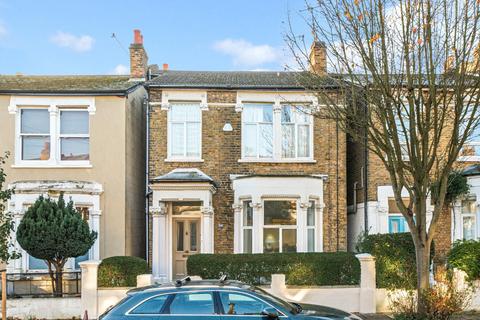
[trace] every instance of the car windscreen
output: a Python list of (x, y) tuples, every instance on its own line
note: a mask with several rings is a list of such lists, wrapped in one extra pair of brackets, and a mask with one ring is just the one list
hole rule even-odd
[(282, 307), (287, 310), (295, 314), (298, 313), (298, 308), (294, 305), (280, 298), (273, 295), (262, 289), (258, 287), (251, 287), (250, 291), (252, 291), (258, 295), (272, 302), (278, 306)]

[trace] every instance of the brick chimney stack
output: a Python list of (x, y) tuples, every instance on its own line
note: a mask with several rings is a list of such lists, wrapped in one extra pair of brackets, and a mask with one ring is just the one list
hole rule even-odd
[(310, 51), (309, 60), (309, 71), (314, 73), (318, 75), (325, 75), (327, 72), (327, 51), (326, 46), (323, 42), (316, 40), (312, 44)]
[(130, 81), (143, 81), (146, 79), (146, 75), (148, 67), (148, 57), (143, 45), (143, 36), (140, 30), (136, 29), (134, 31), (134, 38), (133, 42), (130, 46), (129, 51), (130, 49)]

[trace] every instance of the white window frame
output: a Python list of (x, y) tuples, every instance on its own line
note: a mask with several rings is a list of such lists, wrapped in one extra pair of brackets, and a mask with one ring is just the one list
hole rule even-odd
[[(309, 114), (307, 122), (295, 122), (291, 123), (283, 122), (280, 115), (280, 151), (281, 159), (288, 161), (303, 160), (307, 161), (313, 159), (313, 115)], [(295, 157), (283, 157), (283, 133), (282, 129), (284, 125), (294, 125), (294, 149)], [(309, 143), (308, 147), (310, 156), (306, 157), (302, 157), (298, 156), (298, 126), (304, 126), (308, 125), (309, 129)], [(297, 103), (282, 103), (281, 108), (289, 106), (296, 110), (301, 106), (303, 108), (308, 108), (309, 106), (305, 104)]]
[[(23, 163), (33, 164), (40, 163), (49, 163), (53, 156), (54, 151), (52, 148), (52, 127), (51, 123), (52, 119), (49, 116), (49, 129), (48, 133), (22, 133), (22, 110), (46, 110), (48, 113), (48, 106), (42, 106), (44, 107), (37, 106), (39, 107), (26, 107), (20, 108), (19, 112), (18, 121), (16, 121), (16, 125), (18, 128), (17, 142), (19, 146), (18, 154), (20, 158)], [(49, 160), (22, 160), (23, 154), (23, 137), (48, 137), (50, 142), (49, 155)]]
[[(305, 226), (307, 235), (305, 246), (306, 252), (317, 252), (317, 227), (318, 223), (317, 218), (317, 210), (316, 205), (317, 207), (317, 201), (314, 199), (309, 199), (308, 204), (305, 221), (306, 227)], [(309, 229), (314, 231), (313, 247), (313, 251), (309, 251), (308, 248), (308, 233)], [(309, 208), (313, 208), (314, 225), (309, 227), (308, 222), (308, 210)]]
[[(241, 126), (242, 130), (241, 137), (241, 158), (237, 162), (252, 162), (295, 163), (299, 162), (310, 163), (315, 163), (314, 154), (314, 119), (313, 115), (309, 115), (310, 131), (310, 141), (309, 146), (310, 150), (309, 157), (282, 158), (282, 131), (281, 110), (283, 105), (289, 105), (293, 106), (300, 105), (308, 107), (309, 105), (315, 110), (318, 106), (318, 100), (314, 95), (307, 93), (275, 92), (266, 93), (250, 92), (237, 92), (237, 102), (235, 108), (236, 112), (242, 112), (241, 121)], [(258, 151), (256, 157), (248, 157), (245, 155), (244, 148), (245, 141), (244, 130), (245, 119), (242, 111), (246, 104), (256, 104), (254, 103), (265, 104), (273, 104), (273, 114), (272, 118), (273, 126), (273, 153), (271, 158), (262, 158), (258, 157)], [(297, 149), (297, 143), (295, 145)]]
[[(275, 112), (273, 103), (266, 102), (268, 103), (246, 103), (250, 106), (257, 105), (267, 106), (272, 106), (272, 122), (266, 122), (262, 121), (256, 122), (246, 122), (244, 114), (242, 111), (242, 146), (241, 144), (242, 149), (241, 154), (242, 152), (242, 158), (249, 159), (253, 159), (262, 161), (263, 160), (273, 159), (275, 156), (275, 142), (276, 138), (275, 125)], [(263, 125), (272, 125), (272, 157), (260, 157), (259, 146), (260, 139), (259, 137), (261, 129), (259, 128)], [(253, 157), (246, 157), (244, 148), (245, 146), (244, 140), (246, 142), (245, 135), (246, 130), (243, 128), (247, 125), (256, 125), (256, 155)]]
[[(10, 104), (8, 108), (10, 114), (15, 115), (15, 159), (13, 167), (26, 168), (56, 168), (69, 167), (92, 168), (90, 160), (64, 161), (60, 160), (60, 146), (59, 142), (60, 122), (60, 110), (74, 109), (77, 110), (86, 110), (90, 116), (95, 114), (96, 109), (94, 97), (43, 97), (18, 96), (12, 96), (10, 100)], [(21, 113), (21, 109), (48, 109), (50, 117), (50, 160), (22, 160), (22, 154)], [(89, 122), (89, 139), (90, 137), (90, 124)]]
[(90, 149), (91, 151), (90, 144), (90, 122), (88, 125), (88, 134), (61, 134), (61, 113), (64, 112), (80, 111), (85, 112), (89, 111), (84, 108), (59, 108), (58, 112), (57, 123), (57, 131), (58, 133), (56, 138), (57, 140), (57, 145), (56, 156), (59, 162), (63, 164), (66, 164), (74, 166), (80, 162), (84, 164), (88, 165), (90, 160), (66, 160), (61, 160), (61, 138), (89, 138), (89, 159), (90, 159)]
[[(172, 160), (181, 162), (202, 161), (202, 112), (201, 105), (200, 101), (178, 101), (170, 103), (170, 104), (167, 116), (167, 139), (168, 151), (167, 160)], [(199, 121), (187, 121), (189, 120), (181, 121), (172, 121), (171, 112), (171, 106), (177, 104), (181, 104), (185, 103), (199, 106), (200, 116)], [(187, 156), (187, 123), (198, 123), (200, 127), (199, 134), (200, 132), (199, 143), (200, 143), (198, 156)], [(173, 156), (172, 153), (173, 140), (172, 129), (172, 123), (179, 123), (183, 124), (184, 138), (184, 149), (183, 156)]]
[[(262, 233), (263, 235), (266, 229), (279, 229), (279, 249), (278, 253), (283, 253), (283, 230), (296, 230), (296, 242), (295, 244), (296, 248), (296, 252), (300, 252), (299, 247), (298, 249), (299, 244), (298, 242), (300, 226), (299, 223), (299, 217), (300, 211), (299, 202), (300, 198), (264, 198), (262, 202), (262, 219), (263, 223), (262, 228)], [(265, 219), (265, 201), (279, 201), (277, 202), (286, 201), (295, 201), (296, 211), (297, 216), (295, 225), (268, 225), (264, 223)], [(261, 240), (262, 244), (262, 251), (264, 251), (264, 236)]]
[[(208, 111), (207, 96), (206, 91), (190, 90), (162, 90), (161, 110), (167, 111), (167, 158), (163, 161), (168, 162), (204, 162), (203, 157), (202, 145), (203, 127), (203, 118), (202, 111)], [(171, 150), (172, 146), (171, 137), (172, 137), (171, 130), (171, 104), (175, 103), (186, 103), (199, 104), (200, 110), (200, 123), (199, 156), (195, 157), (186, 157), (186, 143), (185, 146), (185, 157), (172, 156)]]
[(253, 212), (253, 208), (252, 211), (252, 225), (250, 226), (246, 226), (244, 222), (243, 215), (244, 206), (248, 203), (251, 209), (252, 207), (252, 200), (250, 199), (245, 199), (240, 203), (242, 203), (242, 207), (241, 220), (240, 225), (241, 223), (241, 249), (242, 253), (246, 253), (245, 250), (245, 237), (244, 230), (251, 230), (252, 234), (251, 245), (251, 253), (255, 252), (254, 251), (253, 234), (254, 231), (253, 226), (253, 219), (254, 221)]
[[(460, 231), (461, 235), (461, 239), (465, 239), (464, 228), (464, 222), (465, 218), (473, 218), (474, 238), (470, 240), (476, 240), (478, 239), (477, 220), (477, 214), (478, 210), (477, 205), (477, 200), (471, 199), (466, 199), (461, 201), (461, 213), (460, 217), (461, 217)], [(467, 201), (472, 202), (475, 204), (476, 211), (472, 213), (464, 213), (463, 210), (463, 201)]]

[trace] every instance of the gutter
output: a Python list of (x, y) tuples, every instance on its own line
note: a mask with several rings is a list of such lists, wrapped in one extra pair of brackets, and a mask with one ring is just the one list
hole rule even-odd
[(77, 96), (81, 95), (83, 96), (87, 95), (106, 96), (125, 96), (134, 91), (143, 83), (139, 83), (129, 88), (121, 90), (99, 90), (101, 91), (81, 90), (70, 91), (60, 90), (45, 90), (39, 91), (17, 90), (0, 90), (0, 95), (17, 95), (40, 96)]
[(149, 211), (150, 197), (151, 193), (149, 190), (149, 143), (150, 131), (149, 116), (150, 110), (149, 95), (149, 91), (145, 89), (146, 95), (144, 99), (146, 114), (146, 151), (145, 149), (146, 156), (145, 167), (146, 165), (145, 178), (145, 196), (146, 200), (145, 205), (145, 218), (146, 222), (145, 227), (146, 225), (145, 235), (146, 239), (145, 248), (146, 249), (145, 256), (147, 263), (149, 262)]

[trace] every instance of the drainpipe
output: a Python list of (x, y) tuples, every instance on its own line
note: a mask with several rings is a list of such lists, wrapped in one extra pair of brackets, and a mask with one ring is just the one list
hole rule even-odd
[[(145, 183), (145, 197), (146, 201), (145, 205), (146, 233), (145, 231), (146, 245), (145, 243), (146, 253), (145, 255), (147, 263), (149, 260), (149, 201), (150, 197), (149, 188), (149, 143), (150, 139), (149, 132), (149, 114), (150, 110), (149, 99), (149, 92), (147, 88), (146, 93), (144, 100), (144, 104), (146, 112), (146, 161), (145, 166), (146, 164), (145, 179), (146, 179)], [(148, 78), (150, 78), (150, 68), (148, 71)]]

